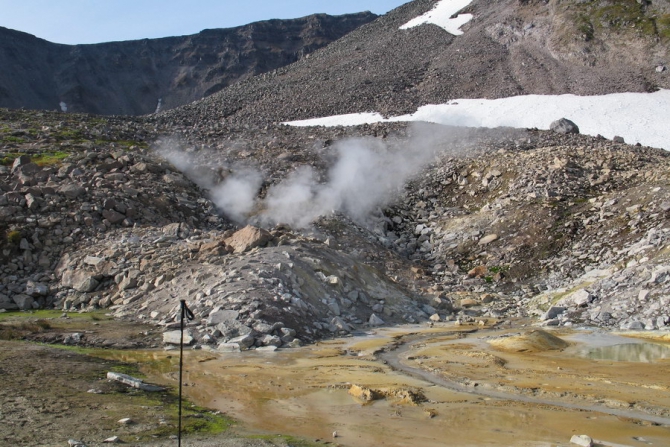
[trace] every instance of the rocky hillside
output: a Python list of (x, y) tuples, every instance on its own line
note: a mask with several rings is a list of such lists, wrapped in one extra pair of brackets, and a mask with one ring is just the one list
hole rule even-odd
[(339, 16), (315, 15), (293, 20), (270, 20), (234, 28), (205, 30), (195, 35), (87, 45), (68, 45), (54, 44), (27, 34), (0, 27), (0, 107), (54, 110), (61, 110), (109, 115), (140, 115), (173, 108), (208, 96), (234, 83), (262, 73), (269, 72), (298, 60), (376, 18), (372, 12)]
[(295, 64), (249, 80), (166, 116), (167, 121), (191, 124), (226, 120), (237, 123), (278, 122), (348, 113), (376, 111), (386, 115), (412, 113), (421, 105), (442, 103), (459, 98), (497, 98), (525, 94), (556, 94), (569, 93), (588, 95), (618, 92), (641, 92), (670, 87), (670, 72), (665, 68), (670, 62), (670, 10), (667, 1), (633, 2), (627, 0), (589, 1), (531, 1), (509, 0), (494, 2), (475, 0), (461, 12), (473, 14), (472, 20), (462, 26), (464, 34), (455, 37), (436, 25), (424, 25), (402, 31), (399, 27), (436, 6), (434, 0), (414, 0)]
[[(136, 319), (171, 329), (177, 326), (179, 300), (186, 299), (196, 316), (189, 326), (191, 341), (222, 350), (275, 349), (386, 324), (454, 320), (467, 323), (532, 317), (540, 325), (590, 325), (626, 329), (667, 328), (670, 322), (669, 200), (670, 160), (666, 151), (569, 133), (528, 129), (471, 129), (399, 123), (330, 128), (294, 128), (275, 123), (287, 119), (374, 109), (391, 113), (410, 111), (419, 104), (460, 96), (501, 96), (518, 93), (598, 93), (667, 87), (667, 72), (658, 69), (667, 44), (662, 6), (625, 4), (643, 14), (638, 22), (606, 21), (598, 3), (473, 2), (467, 9), (475, 16), (459, 39), (428, 25), (405, 31), (397, 28), (428, 9), (433, 2), (415, 0), (291, 66), (231, 86), (205, 100), (155, 116), (136, 118), (108, 118), (50, 112), (1, 111), (0, 223), (3, 227), (0, 309), (11, 310), (53, 306), (72, 312), (104, 308), (118, 317)], [(582, 37), (571, 28), (576, 10), (590, 21), (592, 32)], [(578, 42), (590, 51), (596, 59), (582, 60), (570, 48)], [(628, 53), (634, 38), (640, 52)], [(618, 38), (628, 42), (609, 47)], [(652, 19), (655, 28), (641, 27)]]
[[(179, 299), (185, 299), (196, 315), (188, 330), (193, 342), (227, 350), (286, 347), (378, 325), (406, 322), (457, 320), (464, 322), (534, 316), (547, 325), (594, 325), (627, 329), (662, 328), (670, 324), (667, 297), (670, 290), (668, 174), (670, 161), (665, 151), (546, 131), (461, 130), (432, 126), (428, 130), (437, 135), (434, 158), (386, 203), (358, 223), (340, 213), (328, 214), (302, 230), (279, 224), (264, 229), (230, 221), (219, 212), (213, 200), (216, 188), (201, 188), (152, 149), (167, 144), (161, 129), (137, 119), (107, 119), (68, 114), (3, 111), (0, 120), (6, 167), (1, 170), (0, 216), (3, 227), (0, 309), (11, 310), (54, 306), (69, 311), (105, 308), (118, 317), (137, 319), (166, 327), (166, 343), (173, 341), (168, 329), (177, 327)], [(411, 145), (417, 129), (398, 124), (329, 129), (269, 129), (274, 144), (237, 133), (249, 142), (213, 164), (216, 154), (192, 145), (182, 147), (194, 160), (187, 174), (202, 186), (204, 177), (224, 179), (233, 175), (230, 167), (255, 153), (270, 176), (261, 195), (289, 173), (293, 164), (311, 164), (327, 178), (333, 154), (329, 143), (355, 134), (378, 142), (391, 151)], [(65, 342), (86, 343), (85, 337)]]

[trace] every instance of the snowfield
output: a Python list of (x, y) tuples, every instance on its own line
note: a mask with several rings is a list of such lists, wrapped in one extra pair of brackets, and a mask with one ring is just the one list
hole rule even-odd
[(442, 0), (431, 10), (401, 26), (401, 30), (409, 29), (415, 27), (428, 23), (436, 25), (442, 28), (453, 35), (462, 35), (463, 33), (459, 28), (473, 18), (473, 14), (460, 14), (454, 18), (450, 18), (455, 14), (470, 4), (473, 0)]
[(579, 126), (580, 133), (594, 136), (599, 135), (611, 139), (615, 136), (623, 137), (627, 144), (639, 144), (670, 150), (670, 121), (666, 113), (670, 108), (670, 90), (660, 90), (653, 93), (620, 93), (597, 96), (555, 95), (524, 95), (491, 100), (487, 99), (458, 99), (445, 104), (422, 106), (413, 114), (385, 118), (378, 113), (349, 114), (289, 122), (284, 123), (293, 126), (350, 126), (380, 122), (421, 121), (461, 127), (505, 127), (549, 129), (551, 123), (561, 118), (569, 119)]

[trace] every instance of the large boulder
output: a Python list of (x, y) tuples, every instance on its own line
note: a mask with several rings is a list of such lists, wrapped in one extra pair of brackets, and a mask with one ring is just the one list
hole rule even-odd
[(273, 238), (271, 234), (265, 230), (249, 225), (235, 233), (224, 241), (229, 246), (233, 248), (235, 253), (242, 253), (256, 247), (263, 246)]
[(570, 120), (565, 118), (562, 118), (553, 122), (552, 122), (550, 126), (550, 130), (560, 134), (579, 134), (580, 132), (578, 127), (575, 123)]
[(80, 292), (86, 293), (94, 291), (99, 284), (99, 281), (91, 273), (78, 269), (76, 270), (66, 270), (63, 274), (61, 281), (61, 285), (65, 287), (72, 288)]
[(34, 299), (30, 296), (23, 294), (13, 295), (13, 300), (16, 304), (20, 310), (31, 310), (35, 307), (35, 303)]
[[(176, 330), (174, 331), (170, 331), (163, 333), (163, 343), (173, 345), (179, 345), (181, 341), (181, 330)], [(190, 332), (190, 331), (184, 331), (183, 338), (183, 345), (189, 345), (195, 340)]]
[(0, 293), (0, 310), (16, 310), (19, 308), (17, 305), (11, 298), (6, 295)]
[(207, 319), (206, 324), (209, 326), (214, 326), (223, 323), (229, 323), (235, 321), (239, 315), (239, 311), (229, 310), (219, 310), (211, 313)]

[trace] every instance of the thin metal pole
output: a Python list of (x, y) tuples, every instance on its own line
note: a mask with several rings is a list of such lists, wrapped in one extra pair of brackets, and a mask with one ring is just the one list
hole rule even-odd
[(179, 399), (178, 422), (178, 447), (181, 447), (182, 421), (182, 405), (183, 363), (183, 337), (184, 331), (185, 307), (185, 300), (181, 300), (180, 317), (180, 352), (179, 375)]

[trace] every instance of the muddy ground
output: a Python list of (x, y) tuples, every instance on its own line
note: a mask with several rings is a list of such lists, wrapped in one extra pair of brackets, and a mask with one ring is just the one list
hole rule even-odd
[[(124, 445), (160, 446), (177, 445), (177, 393), (175, 387), (169, 387), (163, 392), (151, 393), (137, 390), (107, 379), (107, 371), (120, 372), (148, 380), (137, 363), (118, 361), (135, 349), (156, 347), (161, 335), (155, 328), (115, 321), (101, 314), (72, 314), (65, 316), (58, 312), (39, 311), (33, 314), (24, 313), (0, 314), (0, 422), (0, 445), (29, 446), (67, 446), (69, 440), (81, 441), (88, 446), (110, 445), (102, 441), (115, 437)], [(234, 447), (286, 445), (287, 439), (269, 436), (267, 440), (242, 437), (235, 431), (234, 422), (220, 413), (195, 406), (188, 401), (184, 408), (184, 445), (206, 447), (211, 445)], [(177, 365), (175, 357), (166, 353), (159, 362), (144, 361), (144, 367), (156, 370), (166, 370)], [(81, 334), (78, 344), (71, 341), (74, 334)], [(117, 422), (127, 417), (132, 422), (125, 424)]]
[[(599, 359), (584, 353), (617, 340), (610, 333), (566, 330), (548, 333), (520, 324), (502, 329), (446, 325), (390, 328), (274, 353), (219, 353), (202, 350), (185, 351), (184, 392), (187, 398), (184, 445), (202, 447), (342, 445), (351, 447), (420, 445), (517, 446), (568, 446), (572, 434), (588, 434), (602, 446), (670, 445), (670, 382), (667, 376), (670, 346), (658, 335), (650, 352), (661, 356), (613, 360), (607, 350)], [(177, 419), (178, 351), (158, 349), (160, 333), (156, 328), (113, 321), (102, 314), (74, 314), (65, 319), (58, 313), (0, 315), (0, 377), (0, 391), (0, 445), (65, 446), (70, 438), (91, 446), (106, 445), (102, 441), (116, 435), (125, 445), (163, 447), (176, 445)], [(166, 388), (164, 393), (146, 393), (106, 380), (107, 371), (125, 372)], [(67, 344), (75, 333), (82, 334), (77, 346)], [(133, 422), (125, 426), (117, 421), (129, 417)], [(52, 346), (38, 341), (56, 341)], [(627, 347), (626, 353), (641, 351)]]

